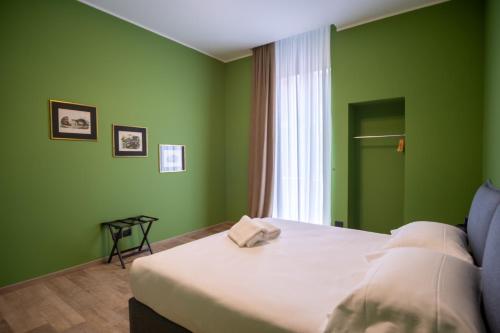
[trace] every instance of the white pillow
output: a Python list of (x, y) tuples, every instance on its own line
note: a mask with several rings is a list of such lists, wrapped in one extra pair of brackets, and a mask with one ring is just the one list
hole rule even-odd
[(385, 332), (426, 333), (430, 332), (443, 333), (473, 333), (486, 332), (480, 313), (479, 270), (475, 265), (467, 263), (457, 258), (433, 251), (419, 248), (400, 248), (391, 250), (379, 260), (373, 262), (364, 279), (334, 310), (328, 321), (325, 332), (334, 333), (349, 333), (364, 332), (368, 333)]
[(388, 249), (402, 247), (417, 247), (429, 249), (453, 256), (473, 264), (474, 262), (472, 257), (468, 250), (467, 243), (467, 238), (465, 232), (458, 228), (447, 224), (434, 222), (422, 221), (413, 222), (391, 231), (392, 237), (382, 249)]

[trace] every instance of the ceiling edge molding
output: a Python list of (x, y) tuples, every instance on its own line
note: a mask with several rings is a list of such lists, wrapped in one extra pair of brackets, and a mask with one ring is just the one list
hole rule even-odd
[(210, 57), (224, 63), (228, 62), (213, 55), (199, 49), (190, 45), (180, 41), (165, 34), (159, 32), (149, 27), (134, 21), (112, 12), (102, 7), (89, 2), (85, 0), (76, 0), (79, 2), (93, 8), (115, 17), (132, 24), (160, 36), (170, 40), (176, 43), (196, 51), (200, 53)]
[(228, 63), (239, 60), (244, 58), (249, 57), (253, 55), (252, 51), (250, 50), (251, 51), (247, 52), (244, 54), (240, 56), (237, 56), (233, 58), (231, 58), (222, 62), (227, 63)]
[[(148, 31), (186, 47), (219, 61), (223, 63), (227, 63), (242, 59), (253, 55), (250, 49), (245, 54), (228, 59), (222, 59), (212, 54), (206, 52), (174, 38), (135, 21), (124, 17), (100, 6), (94, 4), (86, 0), (76, 0), (79, 2), (88, 6), (115, 17)], [(413, 7), (403, 10), (384, 15), (377, 16), (343, 26), (337, 27), (336, 25), (336, 31), (342, 31), (376, 21), (421, 9), (432, 6), (451, 1), (452, 0), (437, 0), (430, 3)]]
[[(387, 14), (381, 16), (377, 16), (367, 19), (361, 21), (337, 28), (336, 24), (331, 24), (328, 26), (335, 26), (336, 31), (340, 31), (345, 30), (366, 24), (377, 21), (382, 20), (386, 18), (397, 16), (402, 14), (414, 11), (428, 7), (451, 1), (452, 0), (435, 0), (433, 2), (413, 7), (403, 10)], [(250, 51), (243, 55), (228, 59), (229, 60), (223, 60), (217, 59), (225, 63), (233, 62), (253, 55), (250, 49)]]
[(337, 27), (337, 31), (342, 31), (376, 21), (406, 13), (421, 9), (432, 6), (451, 1), (452, 0), (437, 0), (430, 3), (413, 7), (403, 10), (388, 14), (380, 16), (378, 16), (370, 18), (344, 26)]

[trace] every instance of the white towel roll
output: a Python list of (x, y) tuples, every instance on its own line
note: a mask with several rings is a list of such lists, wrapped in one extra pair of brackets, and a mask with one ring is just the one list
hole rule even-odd
[(251, 247), (255, 246), (259, 242), (265, 240), (264, 231), (261, 226), (254, 223), (249, 217), (245, 215), (241, 218), (239, 222), (232, 226), (228, 234), (229, 238), (235, 242), (239, 247)]
[(278, 237), (280, 235), (281, 229), (275, 226), (268, 222), (264, 221), (261, 219), (252, 219), (252, 223), (256, 224), (263, 230), (265, 239), (268, 240), (274, 239)]
[(229, 230), (228, 237), (241, 247), (254, 247), (257, 243), (274, 239), (278, 237), (281, 231), (280, 229), (268, 222), (258, 219), (252, 219), (245, 215)]

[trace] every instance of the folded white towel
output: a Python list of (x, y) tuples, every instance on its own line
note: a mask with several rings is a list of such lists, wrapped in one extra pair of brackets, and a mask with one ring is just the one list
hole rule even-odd
[(275, 226), (268, 222), (264, 221), (261, 219), (252, 219), (252, 222), (256, 224), (261, 227), (261, 228), (264, 232), (264, 236), (266, 240), (269, 240), (277, 238), (280, 235), (281, 229)]
[(231, 227), (228, 234), (229, 238), (235, 242), (239, 247), (253, 247), (257, 243), (261, 241), (265, 240), (264, 231), (262, 227), (252, 222), (252, 221), (249, 217), (245, 215), (240, 220), (240, 221)]
[(273, 239), (279, 236), (281, 230), (268, 222), (258, 219), (252, 219), (245, 215), (240, 220), (240, 221), (231, 227), (228, 234), (229, 238), (235, 242), (239, 247), (253, 247), (259, 242)]

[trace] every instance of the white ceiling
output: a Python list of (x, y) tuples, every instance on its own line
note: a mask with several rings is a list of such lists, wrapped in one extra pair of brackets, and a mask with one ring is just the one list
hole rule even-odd
[(325, 26), (333, 24), (340, 30), (371, 21), (443, 2), (448, 0), (79, 0), (79, 1), (139, 26), (225, 62), (237, 59), (251, 54), (251, 48)]

